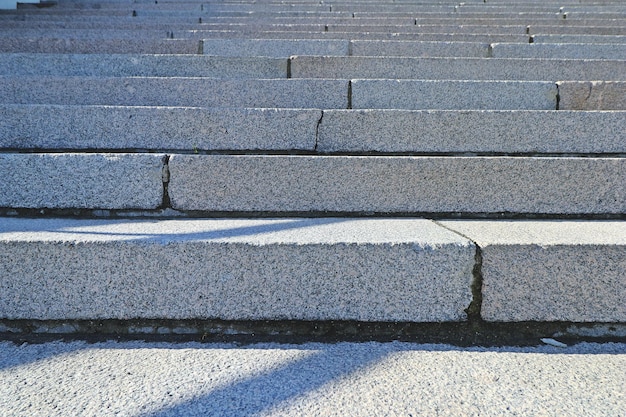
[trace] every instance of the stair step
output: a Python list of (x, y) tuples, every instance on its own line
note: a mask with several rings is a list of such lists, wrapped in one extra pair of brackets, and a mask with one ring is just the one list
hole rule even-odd
[(125, 39), (88, 39), (66, 38), (32, 38), (8, 37), (1, 40), (0, 47), (0, 53), (6, 53), (20, 52), (33, 53), (79, 53), (83, 54), (96, 53), (121, 53), (144, 54), (198, 54), (201, 46), (198, 40), (190, 39), (151, 39), (147, 38)]
[(491, 45), (491, 56), (498, 58), (548, 58), (571, 59), (609, 59), (626, 60), (626, 43), (622, 44), (583, 44), (569, 43), (559, 44), (555, 43), (551, 44), (543, 43), (521, 44), (513, 44), (495, 43)]
[(466, 319), (464, 311), (471, 301), (475, 247), (469, 240), (427, 220), (415, 219), (220, 219), (188, 220), (98, 220), (22, 219), (4, 218), (0, 223), (0, 249), (4, 259), (0, 280), (5, 302), (0, 304), (0, 317), (12, 319), (133, 319), (140, 318), (258, 320), (263, 319), (393, 321), (457, 321)]
[(397, 57), (323, 57), (299, 56), (290, 58), (291, 72), (292, 78), (337, 78), (354, 79), (358, 78), (415, 79), (482, 80), (531, 80), (546, 81), (569, 80), (609, 80), (622, 81), (626, 80), (625, 62), (617, 60), (579, 60), (494, 58), (490, 59), (478, 58), (419, 58)]
[(559, 87), (559, 92), (563, 100), (560, 104), (560, 107), (575, 110), (594, 110), (602, 108), (608, 110), (622, 110), (626, 109), (626, 82), (595, 81), (581, 82), (564, 81), (558, 83)]
[(220, 78), (287, 78), (287, 59), (251, 57), (221, 57), (197, 55), (116, 54), (84, 54), (12, 53), (2, 55), (0, 62), (0, 75), (9, 76), (69, 76), (112, 77), (197, 77)]
[(471, 239), (481, 248), (482, 294), (481, 316), (488, 321), (537, 321), (626, 322), (626, 285), (624, 278), (626, 271), (626, 222), (541, 221), (443, 221), (440, 224)]
[(3, 171), (3, 180), (0, 184), (0, 207), (23, 208), (131, 209), (155, 209), (163, 203), (163, 154), (93, 154), (67, 153), (45, 154), (19, 154), (1, 153), (0, 158), (0, 165)]
[(191, 78), (173, 77), (169, 78), (151, 77), (6, 77), (0, 77), (0, 101), (5, 103), (22, 104), (106, 105), (188, 106), (209, 107), (328, 108), (348, 108), (348, 80), (298, 79), (227, 79)]
[(626, 210), (626, 192), (624, 185), (626, 162), (623, 158), (526, 157), (324, 156), (208, 155), (172, 155), (169, 161), (169, 195), (173, 209), (218, 212), (268, 212), (417, 213), (503, 213), (601, 214), (622, 213)]
[(514, 81), (463, 81), (415, 80), (351, 80), (351, 105), (353, 109), (407, 109), (411, 110), (430, 109), (447, 109), (533, 110), (553, 110), (557, 108), (557, 86), (552, 82)]

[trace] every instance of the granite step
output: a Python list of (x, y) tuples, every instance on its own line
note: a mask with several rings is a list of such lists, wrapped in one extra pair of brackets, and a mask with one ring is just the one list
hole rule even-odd
[(103, 105), (221, 107), (310, 108), (330, 109), (348, 107), (348, 80), (297, 79), (220, 79), (192, 77), (78, 77), (24, 76), (20, 77), (2, 76), (0, 80), (0, 102), (8, 104)]
[(346, 78), (355, 79), (359, 78), (416, 79), (483, 80), (590, 80), (609, 80), (622, 81), (626, 79), (625, 62), (618, 60), (578, 60), (498, 58), (487, 59), (481, 58), (420, 58), (398, 57), (325, 57), (299, 56), (290, 58), (291, 77), (296, 78)]
[(431, 221), (420, 219), (349, 219), (345, 218), (132, 220), (4, 219), (0, 223), (0, 250), (7, 255), (0, 281), (8, 302), (2, 304), (1, 317), (21, 320), (178, 319), (271, 320), (281, 319), (437, 322), (465, 320), (472, 297), (473, 270), (482, 275), (481, 314), (487, 321), (510, 321), (620, 322), (625, 320), (623, 274), (626, 249), (625, 222), (571, 221)]
[(574, 43), (550, 43), (515, 44), (495, 43), (490, 45), (490, 56), (497, 58), (542, 58), (575, 59), (599, 59), (626, 60), (626, 43), (618, 44), (596, 44)]
[(17, 105), (4, 104), (0, 106), (0, 148), (7, 150), (101, 150), (116, 151), (133, 149), (142, 150), (155, 149), (193, 152), (216, 151), (302, 151), (326, 153), (399, 153), (432, 154), (458, 153), (499, 154), (566, 154), (593, 155), (626, 153), (626, 143), (623, 139), (626, 123), (625, 111), (540, 111), (524, 110), (502, 111), (467, 110), (322, 110), (300, 109), (260, 109), (118, 106)]

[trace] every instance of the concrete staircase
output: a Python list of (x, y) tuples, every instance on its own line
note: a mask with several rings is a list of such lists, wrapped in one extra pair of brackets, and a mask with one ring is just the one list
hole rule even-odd
[(335, 321), (428, 323), (501, 322), (626, 323), (626, 5), (621, 1), (550, 1), (346, 0), (123, 1), (61, 0), (42, 9), (28, 4), (0, 14), (0, 216), (0, 331), (75, 331), (83, 321), (122, 321), (129, 332), (154, 332), (174, 321)]

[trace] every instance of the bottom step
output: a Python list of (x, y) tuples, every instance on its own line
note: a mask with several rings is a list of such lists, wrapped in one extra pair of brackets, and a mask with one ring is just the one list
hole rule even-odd
[(340, 218), (119, 220), (85, 220), (4, 218), (0, 220), (0, 255), (4, 261), (0, 270), (0, 320), (200, 319), (237, 320), (353, 320), (365, 322), (459, 322), (470, 316), (496, 322), (542, 321), (626, 323), (626, 221), (434, 221), (423, 219)]

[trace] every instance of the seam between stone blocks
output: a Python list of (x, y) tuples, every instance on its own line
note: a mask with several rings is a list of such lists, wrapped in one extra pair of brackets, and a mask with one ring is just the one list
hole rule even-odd
[(316, 152), (318, 151), (319, 137), (319, 129), (323, 119), (324, 115), (324, 110), (321, 110), (320, 118), (318, 119), (315, 130), (315, 138), (314, 149), (312, 149)]
[(478, 243), (469, 237), (457, 231), (446, 226), (435, 220), (430, 220), (438, 226), (443, 228), (472, 242), (475, 248), (474, 263), (472, 270), (473, 280), (471, 285), (472, 299), (468, 307), (464, 310), (467, 316), (468, 322), (481, 323), (484, 322), (481, 315), (483, 296), (482, 290), (483, 284), (483, 273), (482, 275), (483, 264), (482, 249)]
[(171, 208), (171, 203), (169, 195), (169, 187), (170, 177), (169, 162), (171, 155), (165, 155), (163, 158), (162, 174), (163, 192), (162, 202), (160, 208), (163, 209)]

